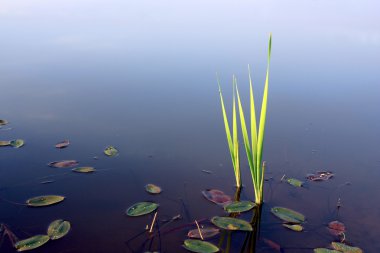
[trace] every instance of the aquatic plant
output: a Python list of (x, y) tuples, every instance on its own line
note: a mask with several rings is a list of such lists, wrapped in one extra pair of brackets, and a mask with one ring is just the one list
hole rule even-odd
[[(225, 108), (224, 103), (223, 97), (220, 85), (219, 79), (217, 77), (217, 80), (219, 88), (219, 92), (222, 110), (225, 129), (227, 141), (229, 149), (233, 167), (236, 181), (236, 185), (239, 189), (241, 186), (240, 163), (239, 160), (239, 148), (237, 128), (236, 106), (235, 95), (235, 87), (233, 87), (233, 103), (232, 114), (233, 112), (232, 119), (232, 136), (231, 138), (231, 133), (229, 125), (228, 119)], [(235, 77), (232, 78), (235, 79)]]
[(265, 167), (265, 161), (263, 164), (262, 159), (263, 145), (265, 129), (267, 105), (268, 90), (269, 74), (269, 69), (271, 53), (271, 47), (272, 35), (270, 34), (268, 51), (268, 55), (266, 75), (260, 117), (259, 127), (257, 132), (255, 106), (251, 75), (249, 65), (248, 68), (249, 72), (250, 94), (250, 112), (251, 142), (249, 139), (244, 114), (238, 89), (237, 88), (236, 79), (234, 79), (238, 101), (239, 111), (240, 120), (244, 144), (249, 165), (253, 182), (254, 189), (255, 195), (255, 200), (256, 204), (261, 204), (263, 200), (263, 187)]

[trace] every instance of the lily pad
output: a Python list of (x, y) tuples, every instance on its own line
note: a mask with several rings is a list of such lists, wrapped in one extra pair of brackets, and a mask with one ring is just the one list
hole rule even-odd
[(60, 161), (57, 161), (51, 162), (47, 165), (51, 167), (62, 168), (66, 168), (73, 167), (78, 165), (78, 162), (75, 160), (64, 160)]
[(11, 141), (0, 141), (0, 147), (3, 146), (7, 146), (11, 145)]
[(210, 201), (216, 204), (223, 206), (225, 206), (231, 203), (232, 203), (232, 198), (224, 193), (224, 192), (219, 190), (213, 189), (209, 189), (202, 191), (203, 196)]
[(338, 221), (333, 221), (328, 224), (328, 228), (329, 232), (333, 235), (338, 236), (344, 233), (345, 231), (345, 225), (342, 223)]
[(108, 156), (112, 157), (117, 155), (118, 154), (118, 150), (114, 147), (113, 146), (109, 146), (105, 148), (104, 153)]
[(201, 253), (214, 253), (219, 251), (219, 248), (213, 244), (208, 242), (197, 240), (188, 239), (184, 241), (184, 243), (183, 247), (188, 250), (192, 252)]
[(94, 167), (79, 167), (72, 169), (73, 172), (84, 173), (89, 173), (94, 172), (96, 171)]
[(361, 253), (363, 252), (360, 248), (356, 247), (349, 246), (345, 244), (336, 242), (332, 242), (331, 245), (333, 249), (346, 253)]
[(241, 201), (239, 202), (233, 202), (229, 204), (224, 207), (225, 211), (226, 211), (229, 213), (238, 213), (248, 211), (252, 209), (252, 208), (256, 206), (255, 203), (254, 203), (250, 201)]
[(8, 121), (6, 120), (0, 119), (0, 126), (8, 124)]
[[(220, 233), (220, 230), (216, 228), (210, 227), (203, 227), (205, 228), (200, 228), (201, 232), (201, 233), (204, 239), (213, 237), (214, 236)], [(190, 230), (187, 235), (190, 239), (191, 238), (201, 239), (201, 237), (198, 229), (192, 229), (194, 230)]]
[(43, 196), (38, 196), (27, 200), (26, 203), (28, 206), (35, 207), (39, 207), (52, 205), (60, 202), (64, 200), (65, 198), (65, 197), (57, 195), (45, 195)]
[(314, 248), (314, 253), (341, 253), (340, 251), (332, 250), (324, 248), (316, 248), (315, 250)]
[(20, 139), (15, 139), (17, 140), (12, 140), (10, 143), (10, 145), (16, 148), (19, 148), (23, 146), (24, 144), (24, 140)]
[(304, 182), (301, 181), (297, 179), (292, 178), (288, 178), (286, 181), (291, 185), (292, 185), (296, 187), (302, 187), (304, 183)]
[(333, 177), (335, 175), (332, 172), (328, 171), (317, 171), (317, 172), (313, 174), (309, 174), (305, 177), (309, 180), (312, 181), (325, 181)]
[(161, 193), (162, 189), (158, 186), (153, 184), (147, 184), (145, 187), (146, 191), (152, 194), (157, 194)]
[(14, 246), (19, 252), (24, 251), (31, 250), (39, 247), (49, 241), (49, 236), (45, 235), (38, 235), (34, 236), (24, 240), (18, 241)]
[(51, 223), (50, 224), (47, 231), (48, 236), (53, 240), (59, 239), (66, 235), (69, 231), (71, 227), (71, 226), (70, 222), (59, 219), (60, 220), (56, 220)]
[(159, 204), (151, 202), (140, 202), (133, 205), (127, 209), (126, 214), (129, 216), (139, 216), (151, 213), (152, 212), (158, 208)]
[(294, 231), (299, 232), (303, 231), (303, 227), (301, 225), (297, 224), (283, 224), (283, 226)]
[(271, 210), (272, 213), (276, 216), (284, 221), (294, 223), (301, 223), (305, 221), (305, 217), (304, 215), (300, 213), (287, 208), (281, 207), (273, 207)]
[(69, 140), (65, 140), (61, 142), (56, 144), (55, 147), (59, 149), (65, 148), (70, 144)]
[(211, 220), (212, 223), (218, 227), (223, 229), (230, 230), (253, 231), (251, 224), (244, 220), (235, 218), (228, 217), (224, 217), (214, 216)]

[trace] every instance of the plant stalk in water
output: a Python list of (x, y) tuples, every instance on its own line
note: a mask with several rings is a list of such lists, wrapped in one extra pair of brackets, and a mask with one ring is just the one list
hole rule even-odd
[(250, 119), (251, 141), (249, 138), (245, 119), (240, 97), (239, 92), (237, 88), (237, 83), (234, 77), (234, 87), (236, 88), (236, 92), (238, 101), (239, 113), (244, 145), (252, 177), (255, 195), (255, 200), (256, 204), (262, 204), (263, 200), (263, 187), (265, 167), (265, 163), (262, 162), (262, 157), (263, 147), (265, 128), (267, 105), (268, 90), (269, 74), (269, 69), (271, 53), (271, 43), (272, 37), (271, 34), (269, 40), (268, 57), (266, 75), (262, 104), (261, 108), (259, 128), (257, 132), (257, 128), (254, 97), (253, 92), (252, 81), (249, 66), (250, 98)]

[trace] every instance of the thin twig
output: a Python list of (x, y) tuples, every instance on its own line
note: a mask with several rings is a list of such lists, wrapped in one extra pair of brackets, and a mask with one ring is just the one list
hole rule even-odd
[(156, 212), (154, 216), (153, 220), (150, 227), (149, 233), (152, 233), (154, 224), (156, 219), (157, 215), (158, 212)]
[(198, 223), (196, 219), (195, 222), (198, 229), (201, 239), (204, 240), (203, 235), (202, 234)]

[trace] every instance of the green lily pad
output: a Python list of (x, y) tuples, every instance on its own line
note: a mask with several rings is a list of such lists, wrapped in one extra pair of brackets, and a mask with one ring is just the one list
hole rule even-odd
[(288, 178), (287, 181), (290, 185), (292, 185), (296, 187), (302, 187), (304, 183), (304, 182), (301, 181), (297, 179), (292, 178)]
[(0, 119), (0, 126), (3, 125), (9, 124), (8, 123), (8, 121), (6, 120)]
[(224, 217), (214, 216), (211, 220), (212, 223), (218, 227), (223, 229), (230, 230), (253, 231), (251, 224), (244, 220), (235, 218), (228, 217)]
[(224, 209), (229, 213), (238, 213), (248, 211), (252, 209), (252, 208), (256, 206), (255, 203), (254, 203), (250, 201), (242, 201), (238, 202), (232, 202), (232, 203), (225, 206)]
[(192, 252), (201, 253), (214, 253), (219, 251), (219, 248), (213, 244), (208, 242), (198, 240), (188, 239), (184, 241), (183, 247), (188, 250)]
[(314, 248), (314, 253), (341, 253), (340, 251), (332, 250), (324, 248), (316, 248), (315, 250)]
[(333, 248), (333, 249), (346, 253), (361, 253), (363, 252), (360, 248), (356, 247), (349, 246), (345, 244), (336, 242), (332, 242), (331, 244)]
[(73, 172), (84, 173), (89, 173), (94, 172), (96, 171), (94, 167), (79, 167), (72, 169)]
[(157, 194), (161, 193), (162, 189), (158, 186), (153, 184), (147, 184), (145, 187), (146, 191), (152, 194)]
[(104, 153), (108, 156), (112, 157), (117, 155), (118, 154), (118, 150), (114, 147), (113, 146), (109, 146), (105, 148)]
[(59, 239), (66, 235), (69, 231), (71, 227), (71, 226), (70, 222), (59, 219), (60, 220), (56, 220), (51, 223), (50, 224), (47, 231), (48, 236), (53, 240)]
[(287, 208), (281, 207), (273, 207), (271, 210), (272, 213), (276, 216), (284, 221), (294, 223), (301, 223), (305, 221), (305, 216), (302, 214)]
[(65, 198), (66, 197), (55, 195), (46, 195), (44, 196), (38, 196), (27, 200), (26, 203), (28, 206), (35, 207), (39, 207), (52, 205), (60, 202), (64, 200)]
[(34, 236), (24, 240), (18, 241), (14, 246), (19, 252), (24, 251), (31, 250), (41, 246), (50, 240), (49, 236), (45, 235), (37, 235), (35, 236)]
[(151, 202), (140, 202), (133, 205), (127, 209), (126, 214), (129, 216), (139, 216), (151, 213), (152, 212), (158, 208), (159, 204)]
[(23, 146), (24, 144), (24, 140), (20, 139), (15, 139), (17, 140), (12, 140), (10, 143), (10, 145), (16, 148), (19, 148)]
[(303, 231), (303, 227), (301, 225), (297, 224), (283, 224), (283, 226), (294, 231), (299, 232)]
[(3, 146), (7, 146), (11, 145), (11, 141), (0, 141), (0, 147)]

